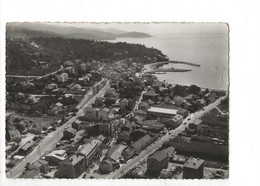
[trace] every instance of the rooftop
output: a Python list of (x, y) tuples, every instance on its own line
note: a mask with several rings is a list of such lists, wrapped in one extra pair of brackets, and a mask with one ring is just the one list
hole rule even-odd
[(153, 158), (157, 160), (157, 161), (161, 161), (167, 158), (168, 158), (167, 152), (165, 151), (158, 151), (154, 153), (150, 158), (152, 159)]
[(187, 161), (184, 165), (183, 167), (194, 169), (196, 169), (200, 168), (200, 167), (204, 162), (204, 160), (198, 158), (194, 158), (192, 157), (188, 160)]
[(116, 145), (110, 149), (108, 153), (108, 157), (114, 160), (115, 161), (117, 161), (121, 155), (122, 152), (127, 146), (121, 144), (117, 144), (119, 145)]
[(176, 115), (178, 110), (179, 109), (174, 109), (162, 108), (156, 107), (152, 107), (146, 111), (150, 112), (159, 113), (165, 114)]

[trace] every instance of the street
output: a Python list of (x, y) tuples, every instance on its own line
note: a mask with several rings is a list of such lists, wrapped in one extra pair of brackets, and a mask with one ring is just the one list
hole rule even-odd
[(201, 110), (187, 117), (179, 127), (170, 131), (165, 135), (151, 145), (147, 147), (148, 148), (140, 153), (140, 154), (129, 161), (124, 165), (110, 174), (104, 176), (104, 178), (109, 178), (107, 179), (116, 178), (120, 178), (130, 170), (141, 161), (145, 159), (150, 155), (155, 152), (158, 148), (162, 146), (163, 143), (176, 136), (180, 133), (184, 131), (188, 124), (194, 122), (195, 119), (198, 118), (202, 117), (205, 113), (209, 112), (215, 108), (215, 107), (221, 103), (221, 100), (226, 99), (227, 95), (219, 98), (214, 102), (205, 107), (204, 106), (204, 110)]
[[(77, 114), (64, 124), (51, 133), (42, 140), (34, 149), (29, 155), (27, 155), (23, 161), (11, 170), (6, 174), (8, 178), (15, 178), (22, 174), (23, 171), (27, 163), (31, 163), (37, 160), (43, 155), (52, 149), (61, 138), (62, 138), (64, 129), (75, 121), (76, 121), (78, 117), (84, 114), (84, 108), (86, 105), (90, 105), (94, 102), (96, 97), (102, 96), (109, 87), (109, 83), (107, 81), (107, 84), (94, 96), (88, 100), (88, 96), (83, 98), (79, 105), (82, 105), (82, 103), (85, 103), (85, 106), (80, 109)], [(88, 91), (86, 94), (89, 95)]]

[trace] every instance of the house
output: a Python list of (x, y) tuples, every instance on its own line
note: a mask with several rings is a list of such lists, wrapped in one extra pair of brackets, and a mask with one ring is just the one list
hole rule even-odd
[(191, 158), (187, 160), (185, 164), (183, 166), (183, 178), (186, 179), (201, 179), (203, 178), (204, 164), (204, 160), (197, 158), (195, 158), (191, 157)]
[(178, 127), (183, 121), (183, 116), (179, 114), (176, 114), (175, 116), (167, 121), (166, 120), (166, 125), (171, 128), (173, 128), (173, 129)]
[(76, 130), (80, 130), (84, 128), (82, 125), (83, 122), (77, 119), (78, 120), (74, 121), (71, 125), (73, 129), (74, 128)]
[(123, 156), (125, 160), (127, 160), (134, 156), (135, 154), (139, 154), (143, 149), (149, 145), (154, 141), (155, 141), (156, 138), (154, 136), (146, 135), (144, 136), (135, 142), (125, 149), (123, 150), (122, 155)]
[(197, 118), (192, 122), (194, 123), (190, 123), (195, 125), (195, 128), (197, 132), (201, 130), (202, 126), (202, 120), (201, 120)]
[(10, 141), (14, 141), (18, 140), (18, 142), (21, 138), (21, 136), (19, 130), (15, 129), (7, 131), (9, 132), (10, 140)]
[(179, 108), (177, 112), (177, 114), (179, 114), (183, 116), (183, 118), (185, 118), (189, 115), (189, 111), (185, 109), (181, 108)]
[(191, 103), (186, 101), (186, 102), (183, 103), (183, 108), (185, 109), (189, 109), (193, 106), (192, 105)]
[(82, 85), (76, 84), (73, 85), (69, 88), (74, 91), (80, 91), (82, 87), (80, 86)]
[(172, 172), (168, 169), (162, 169), (160, 173), (160, 178), (167, 179), (167, 178), (171, 178), (172, 176)]
[(52, 83), (45, 86), (46, 91), (47, 90), (53, 90), (58, 88), (58, 85), (54, 83)]
[(64, 67), (73, 66), (74, 66), (74, 63), (71, 61), (65, 61), (63, 64)]
[(99, 120), (98, 114), (100, 110), (99, 108), (85, 107), (84, 111), (85, 113), (85, 115), (88, 120), (91, 120), (95, 121)]
[(75, 137), (77, 130), (71, 127), (70, 127), (66, 129), (65, 129), (63, 133), (63, 138), (67, 140), (69, 140)]
[(147, 120), (143, 122), (142, 129), (153, 132), (160, 132), (164, 127), (164, 125), (160, 123), (155, 120)]
[(148, 99), (147, 102), (149, 105), (150, 106), (154, 105), (156, 103), (150, 99)]
[(174, 156), (175, 152), (175, 148), (171, 146), (163, 150), (164, 151), (167, 153), (168, 157), (168, 158), (172, 158)]
[(96, 97), (95, 101), (95, 105), (96, 107), (100, 107), (104, 105), (104, 98), (102, 97)]
[(118, 142), (123, 142), (128, 143), (130, 140), (130, 132), (128, 131), (123, 131), (119, 133), (118, 136)]
[(64, 160), (59, 163), (59, 176), (63, 178), (76, 178), (80, 176), (86, 169), (86, 163), (85, 156), (79, 155), (73, 155), (73, 156)]
[(108, 158), (113, 160), (113, 161), (117, 162), (121, 156), (121, 155), (123, 151), (127, 146), (126, 146), (122, 144), (118, 144), (118, 145), (113, 146), (109, 151), (107, 156)]
[(45, 174), (45, 173), (49, 172), (48, 162), (44, 160), (39, 160), (35, 162), (34, 163), (29, 165), (29, 169), (36, 169)]
[(129, 101), (125, 98), (121, 100), (120, 101), (120, 109), (122, 110), (126, 109), (127, 105), (128, 107)]
[(30, 141), (29, 141), (21, 147), (18, 152), (18, 155), (26, 156), (32, 149), (34, 144), (34, 142)]
[(30, 178), (31, 179), (37, 177), (39, 175), (40, 171), (36, 169), (30, 169), (32, 170), (25, 171), (20, 178)]
[(57, 103), (56, 103), (52, 109), (55, 113), (56, 114), (62, 111), (63, 109), (63, 104), (59, 102)]
[(157, 102), (159, 97), (159, 94), (152, 92), (147, 92), (143, 94), (143, 100), (147, 100), (151, 99), (152, 101)]
[(135, 116), (144, 117), (146, 117), (147, 113), (146, 111), (142, 110), (139, 110), (135, 111)]
[(99, 167), (99, 171), (104, 174), (107, 174), (115, 170), (115, 169), (120, 167), (118, 162), (116, 162), (110, 159), (105, 159), (100, 163)]
[(112, 131), (112, 127), (111, 123), (104, 123), (102, 122), (98, 124), (98, 130), (100, 134), (105, 135), (111, 135)]
[(168, 156), (167, 152), (162, 150), (163, 151), (158, 151), (156, 152), (151, 156), (147, 158), (147, 171), (150, 173), (160, 173), (162, 169), (167, 168), (168, 164)]
[(113, 119), (113, 114), (110, 114), (110, 110), (107, 108), (102, 108), (104, 109), (100, 109), (98, 113), (98, 119), (101, 121), (111, 121), (109, 120)]
[(55, 150), (51, 152), (45, 156), (45, 159), (49, 164), (54, 165), (58, 165), (58, 163), (66, 159), (66, 151), (64, 150)]
[(203, 99), (198, 99), (197, 102), (201, 107), (204, 107), (206, 104), (206, 100), (202, 98)]
[(133, 141), (136, 141), (146, 135), (147, 131), (142, 129), (136, 129), (138, 130), (133, 130), (135, 131), (131, 132), (130, 136)]
[(48, 67), (48, 63), (45, 61), (42, 61), (38, 62), (38, 65), (42, 68), (47, 68)]
[(75, 69), (72, 67), (70, 66), (65, 68), (65, 72), (72, 74), (76, 73), (75, 72)]
[(142, 101), (142, 102), (138, 104), (138, 109), (141, 110), (146, 110), (150, 107), (149, 103)]
[(63, 82), (67, 81), (68, 77), (68, 74), (67, 73), (63, 73), (59, 75), (56, 75), (56, 77), (59, 82)]
[(119, 144), (114, 146), (109, 150), (107, 157), (100, 163), (99, 169), (101, 173), (109, 173), (113, 171), (117, 168), (119, 168), (119, 166), (118, 161), (121, 156), (121, 155), (123, 151), (126, 147), (125, 145)]
[(187, 101), (182, 97), (180, 96), (175, 96), (174, 99), (175, 102), (177, 106), (180, 106), (185, 102)]
[(85, 130), (83, 129), (78, 131), (77, 131), (74, 138), (74, 142), (78, 142), (82, 139), (83, 139), (85, 132)]

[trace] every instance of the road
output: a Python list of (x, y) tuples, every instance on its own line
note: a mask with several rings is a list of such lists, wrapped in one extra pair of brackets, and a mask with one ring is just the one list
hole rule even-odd
[(85, 105), (81, 107), (77, 114), (66, 122), (66, 123), (61, 126), (44, 138), (34, 149), (30, 154), (26, 156), (24, 160), (13, 169), (9, 171), (6, 175), (9, 178), (14, 178), (19, 177), (22, 173), (27, 163), (31, 163), (39, 159), (43, 155), (49, 151), (54, 148), (58, 141), (62, 138), (64, 129), (70, 125), (75, 121), (79, 118), (78, 117), (83, 115), (84, 113), (84, 109), (85, 107), (94, 103), (96, 97), (102, 96), (109, 87), (109, 83), (107, 82), (105, 86), (94, 96), (89, 99), (88, 98), (90, 97), (84, 97), (82, 101), (79, 104), (85, 103)]
[(49, 76), (55, 74), (63, 69), (63, 66), (61, 66), (61, 68), (53, 72), (46, 74), (42, 76), (29, 76), (15, 75), (6, 75), (6, 78), (19, 78), (30, 79), (34, 78), (39, 79)]
[(115, 171), (109, 174), (104, 176), (104, 178), (110, 179), (114, 179), (122, 177), (125, 174), (135, 166), (141, 161), (145, 159), (159, 148), (161, 147), (163, 143), (176, 136), (180, 133), (184, 131), (188, 124), (194, 122), (195, 119), (198, 118), (202, 117), (205, 113), (209, 112), (222, 102), (220, 101), (226, 98), (226, 96), (222, 97), (221, 97), (214, 102), (205, 107), (204, 106), (204, 110), (201, 110), (191, 115), (184, 119), (183, 123), (178, 127), (177, 128), (170, 131), (165, 135), (151, 145), (146, 148), (146, 150), (142, 151), (140, 154), (129, 161), (124, 165)]

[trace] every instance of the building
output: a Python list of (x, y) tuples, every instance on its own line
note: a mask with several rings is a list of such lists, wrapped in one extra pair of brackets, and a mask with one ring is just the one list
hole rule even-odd
[(68, 77), (68, 74), (67, 73), (63, 73), (59, 75), (56, 75), (56, 77), (59, 82), (63, 82), (67, 81)]
[(127, 160), (134, 156), (135, 154), (139, 154), (143, 149), (149, 145), (154, 141), (155, 141), (156, 138), (152, 136), (148, 135), (145, 135), (145, 136), (141, 138), (137, 141), (132, 144), (122, 152), (122, 156), (123, 156), (125, 160)]
[(127, 105), (128, 107), (129, 101), (125, 98), (121, 100), (120, 103), (120, 109), (122, 110), (126, 109)]
[(185, 164), (183, 166), (183, 178), (186, 179), (201, 179), (203, 178), (204, 164), (204, 160), (197, 158), (195, 158), (191, 157), (191, 158), (187, 160)]
[(104, 105), (104, 98), (102, 97), (96, 97), (95, 101), (95, 105), (96, 107), (100, 107)]
[(98, 113), (98, 119), (101, 121), (109, 121), (114, 117), (110, 117), (110, 113), (109, 115), (110, 111), (108, 108), (102, 108), (104, 109), (100, 109)]
[(83, 139), (83, 138), (85, 134), (85, 130), (83, 129), (81, 130), (80, 130), (75, 133), (75, 137), (73, 138), (74, 142), (78, 142)]
[(201, 130), (202, 126), (202, 120), (201, 120), (197, 118), (193, 121), (193, 124), (197, 125), (196, 126), (196, 130), (197, 132)]
[(185, 102), (187, 101), (182, 97), (180, 96), (175, 96), (174, 98), (175, 104), (178, 106), (180, 106)]
[(115, 169), (120, 167), (119, 163), (114, 161), (110, 159), (105, 159), (100, 163), (99, 167), (99, 171), (104, 174), (107, 174), (115, 170)]
[(98, 128), (99, 134), (106, 135), (111, 135), (112, 131), (112, 126), (110, 122), (107, 122), (105, 123), (102, 122), (98, 124)]
[(100, 172), (105, 173), (109, 173), (113, 171), (117, 168), (119, 168), (119, 164), (118, 161), (121, 156), (121, 155), (123, 151), (126, 147), (125, 145), (119, 144), (114, 146), (109, 150), (107, 157), (100, 163), (100, 164), (99, 168)]
[(138, 108), (140, 110), (146, 110), (151, 106), (146, 102), (143, 101), (139, 103)]
[(151, 99), (153, 101), (157, 102), (159, 98), (159, 94), (152, 92), (147, 92), (143, 94), (143, 100), (147, 100)]
[(177, 112), (177, 114), (179, 114), (183, 116), (183, 118), (185, 118), (189, 115), (189, 111), (185, 109), (181, 108), (179, 108)]
[(55, 150), (45, 156), (45, 159), (49, 164), (54, 165), (58, 165), (58, 163), (66, 159), (66, 151), (64, 150)]
[(63, 178), (76, 178), (80, 176), (86, 169), (86, 165), (85, 156), (79, 155), (73, 155), (73, 156), (64, 160), (59, 163), (59, 176)]
[(173, 118), (168, 120), (166, 123), (167, 127), (173, 128), (173, 129), (178, 127), (183, 121), (183, 116), (179, 114), (176, 114)]
[(74, 91), (80, 91), (82, 87), (81, 86), (80, 84), (75, 84), (71, 86), (70, 89)]
[(9, 132), (10, 140), (11, 141), (20, 140), (21, 138), (21, 136), (19, 130), (15, 129), (7, 131)]
[(168, 158), (172, 158), (174, 156), (175, 152), (175, 148), (173, 147), (169, 147), (163, 150), (164, 151), (167, 153), (168, 157)]
[(147, 114), (147, 112), (143, 110), (138, 110), (136, 111), (135, 112), (135, 116), (144, 117), (144, 119)]
[(32, 150), (34, 143), (35, 142), (29, 141), (19, 149), (18, 154), (19, 155), (25, 156)]
[(158, 117), (168, 117), (168, 118), (176, 115), (178, 110), (178, 108), (169, 108), (159, 107), (155, 106), (157, 107), (152, 107), (147, 110), (147, 112), (151, 115)]
[(63, 138), (69, 140), (75, 137), (77, 130), (71, 127), (70, 127), (66, 129), (65, 129), (63, 133)]
[(142, 129), (147, 130), (153, 132), (160, 132), (162, 129), (163, 131), (164, 125), (160, 123), (156, 120), (147, 120), (143, 122)]
[(130, 137), (130, 132), (128, 131), (123, 131), (119, 133), (118, 136), (118, 142), (123, 142), (128, 143), (129, 142), (131, 138)]
[(63, 109), (63, 104), (59, 102), (55, 104), (52, 108), (53, 113), (56, 114), (62, 111)]
[(147, 131), (142, 129), (136, 129), (138, 130), (133, 130), (135, 131), (131, 132), (130, 136), (133, 141), (136, 141), (146, 135)]
[(85, 145), (80, 145), (77, 151), (77, 155), (78, 154), (82, 155), (86, 157), (86, 161), (87, 160), (94, 154), (96, 148), (102, 143), (102, 139), (94, 139), (92, 140), (88, 143)]
[(29, 179), (35, 178), (39, 175), (40, 171), (36, 169), (30, 169), (32, 170), (28, 170), (24, 172), (20, 178), (31, 178)]
[(54, 83), (52, 83), (45, 86), (46, 91), (47, 90), (53, 90), (58, 88), (58, 85)]
[(95, 121), (99, 120), (98, 113), (100, 109), (98, 108), (86, 107), (84, 110), (86, 118), (89, 120), (91, 120)]
[(70, 66), (71, 67), (67, 67), (66, 66), (65, 71), (70, 74), (74, 74), (75, 73), (75, 69), (74, 68)]
[(162, 169), (167, 168), (168, 164), (168, 156), (167, 152), (162, 150), (163, 151), (158, 151), (153, 154), (152, 156), (148, 157), (147, 162), (147, 171), (150, 173), (160, 173)]
[(48, 162), (44, 160), (39, 160), (30, 165), (30, 169), (36, 169), (45, 174), (45, 173), (49, 172)]

